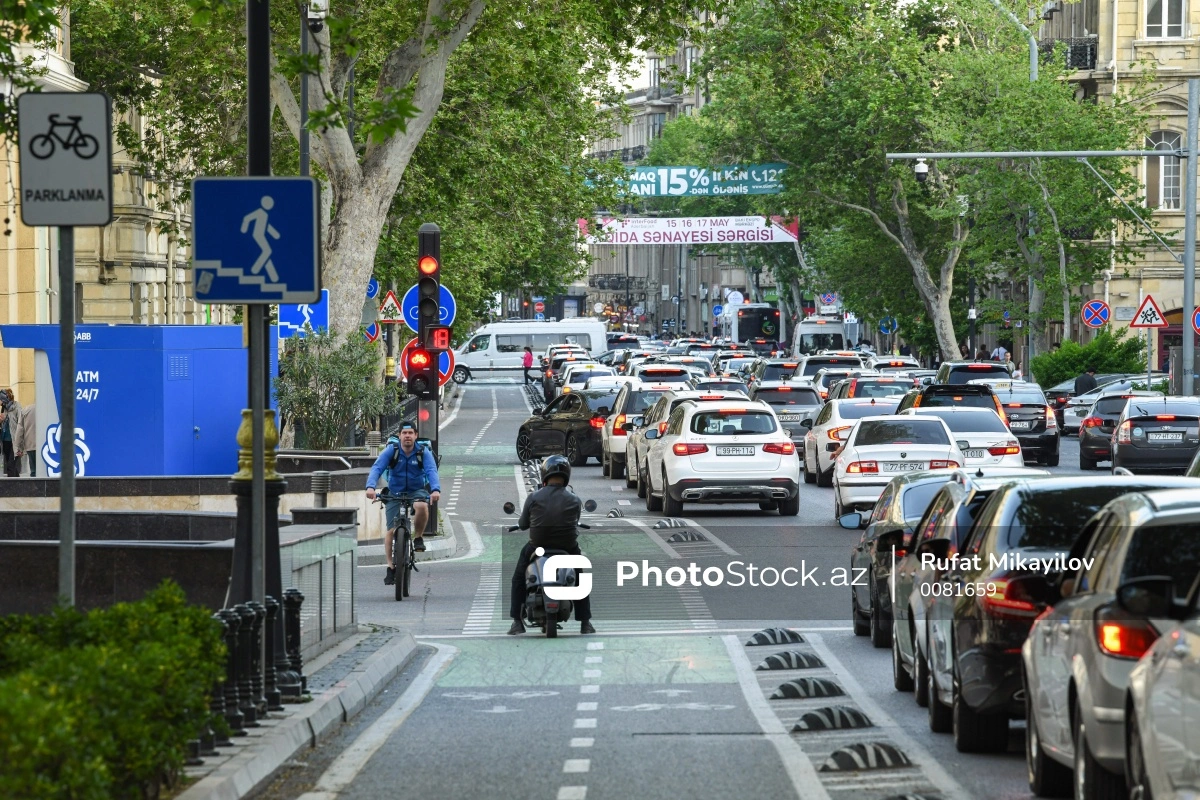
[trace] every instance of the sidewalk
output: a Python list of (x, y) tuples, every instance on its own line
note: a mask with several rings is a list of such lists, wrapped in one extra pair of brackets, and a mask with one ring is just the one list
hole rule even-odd
[(411, 635), (392, 628), (362, 625), (359, 632), (306, 666), (311, 702), (284, 705), (284, 711), (270, 713), (257, 728), (249, 728), (247, 736), (233, 738), (234, 746), (220, 749), (219, 755), (205, 758), (202, 766), (186, 768), (185, 773), (194, 782), (175, 800), (240, 800), (267, 783), (279, 768), (335, 731), (339, 725), (357, 715), (401, 669), (414, 654), (417, 644)]

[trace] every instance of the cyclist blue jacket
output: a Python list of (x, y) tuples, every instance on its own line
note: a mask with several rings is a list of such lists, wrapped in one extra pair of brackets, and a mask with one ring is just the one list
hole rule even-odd
[(398, 452), (395, 466), (391, 470), (388, 486), (389, 493), (394, 496), (424, 492), (440, 491), (440, 483), (433, 454), (425, 447), (414, 447), (412, 453), (406, 455), (400, 445), (392, 444), (384, 448), (371, 469), (366, 484), (366, 488), (374, 488), (384, 469), (388, 467), (394, 452)]

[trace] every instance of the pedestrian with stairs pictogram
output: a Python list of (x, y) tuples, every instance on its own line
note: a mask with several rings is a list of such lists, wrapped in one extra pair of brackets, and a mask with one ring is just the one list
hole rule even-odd
[(271, 260), (272, 250), (271, 246), (267, 239), (267, 234), (276, 240), (280, 239), (280, 233), (268, 222), (268, 213), (274, 206), (274, 199), (270, 196), (262, 196), (259, 208), (245, 215), (242, 221), (241, 231), (244, 235), (253, 222), (253, 228), (252, 237), (260, 249), (260, 255), (251, 268), (251, 274), (256, 275), (265, 268), (272, 283), (279, 283), (278, 274)]

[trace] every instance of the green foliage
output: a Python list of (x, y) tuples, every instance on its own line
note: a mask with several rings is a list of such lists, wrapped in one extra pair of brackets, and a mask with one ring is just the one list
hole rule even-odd
[(400, 383), (377, 384), (379, 359), (378, 342), (368, 342), (357, 332), (341, 337), (322, 329), (303, 338), (289, 340), (279, 364), (279, 376), (275, 379), (274, 390), (280, 413), (302, 425), (307, 436), (307, 447), (318, 450), (329, 450), (338, 448), (349, 425), (379, 416), (399, 401)]
[(18, 138), (17, 97), (24, 92), (42, 90), (35, 77), (45, 73), (45, 68), (36, 66), (34, 56), (21, 56), (16, 49), (23, 44), (51, 50), (55, 45), (55, 29), (59, 22), (59, 2), (55, 0), (0, 0), (0, 24), (4, 32), (0, 40), (0, 76), (11, 88), (0, 97), (0, 133), (7, 140), (15, 143)]
[(1072, 341), (1064, 341), (1060, 349), (1035, 356), (1031, 364), (1033, 376), (1041, 386), (1048, 387), (1083, 374), (1089, 366), (1094, 366), (1098, 373), (1138, 373), (1146, 369), (1144, 340), (1136, 336), (1121, 339), (1108, 330), (1103, 330), (1090, 342), (1083, 347)]
[(209, 691), (223, 673), (225, 652), (219, 627), (206, 609), (188, 605), (180, 587), (168, 581), (141, 600), (83, 613), (65, 608), (44, 616), (12, 616), (0, 618), (0, 757), (5, 765), (0, 772), (0, 797), (78, 800), (155, 797), (161, 785), (175, 783), (186, 756), (186, 742), (196, 737), (208, 719)]

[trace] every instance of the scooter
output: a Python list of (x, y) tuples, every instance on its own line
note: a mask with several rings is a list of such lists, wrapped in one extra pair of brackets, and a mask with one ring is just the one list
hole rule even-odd
[[(550, 597), (546, 591), (547, 587), (574, 589), (578, 584), (578, 572), (572, 567), (557, 567), (552, 575), (547, 573), (546, 564), (552, 556), (572, 556), (561, 550), (547, 550), (540, 547), (535, 550), (535, 557), (526, 568), (526, 595), (522, 608), (523, 622), (543, 628), (547, 638), (557, 638), (558, 623), (568, 621), (573, 610), (573, 602), (569, 599), (558, 599)], [(595, 501), (590, 499), (584, 503), (584, 511), (593, 512), (597, 506)], [(512, 502), (506, 502), (503, 508), (506, 514), (513, 514), (516, 509)], [(520, 526), (511, 526), (504, 530), (509, 533), (519, 530)], [(590, 529), (585, 523), (576, 523), (579, 528)]]

